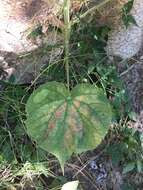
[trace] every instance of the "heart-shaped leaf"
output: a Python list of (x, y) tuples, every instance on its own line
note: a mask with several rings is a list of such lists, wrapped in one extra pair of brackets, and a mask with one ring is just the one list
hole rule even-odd
[(39, 87), (30, 97), (28, 101), (26, 106), (27, 118), (26, 122), (27, 130), (28, 134), (33, 138), (42, 149), (48, 151), (57, 157), (60, 162), (62, 169), (63, 169), (65, 161), (68, 160), (73, 153), (80, 153), (87, 150), (94, 149), (101, 141), (104, 137), (108, 130), (108, 126), (110, 125), (112, 117), (112, 113), (110, 105), (107, 99), (102, 90), (92, 85), (84, 84), (79, 84), (69, 93), (64, 84), (56, 82), (49, 82)]

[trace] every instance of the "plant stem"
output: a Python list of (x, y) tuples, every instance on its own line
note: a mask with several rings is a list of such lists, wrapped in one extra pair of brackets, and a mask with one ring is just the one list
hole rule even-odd
[(104, 0), (102, 1), (98, 4), (91, 8), (81, 15), (80, 15), (78, 19), (73, 20), (72, 25), (76, 24), (77, 23), (82, 19), (86, 17), (87, 15), (91, 14), (103, 6), (110, 1), (112, 0)]
[(67, 85), (68, 91), (70, 90), (70, 86), (69, 71), (69, 49), (70, 33), (71, 26), (70, 19), (70, 0), (64, 0), (64, 47), (65, 55), (64, 59), (66, 74), (67, 81)]

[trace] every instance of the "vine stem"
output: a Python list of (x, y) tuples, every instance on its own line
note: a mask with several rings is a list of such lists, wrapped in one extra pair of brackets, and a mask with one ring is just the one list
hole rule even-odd
[(68, 91), (70, 91), (70, 82), (69, 73), (70, 75), (69, 70), (69, 52), (70, 54), (69, 49), (70, 33), (71, 28), (70, 17), (70, 0), (64, 0), (64, 48), (65, 54), (64, 61), (66, 73), (67, 85)]
[(78, 19), (76, 19), (72, 22), (72, 26), (73, 25), (77, 23), (82, 19), (86, 17), (87, 15), (91, 14), (96, 10), (97, 10), (106, 4), (110, 1), (112, 0), (103, 0), (103, 1), (91, 8), (81, 15), (80, 15)]

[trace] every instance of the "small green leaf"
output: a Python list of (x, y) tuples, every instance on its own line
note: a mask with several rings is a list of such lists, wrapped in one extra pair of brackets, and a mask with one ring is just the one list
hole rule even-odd
[(143, 133), (141, 133), (140, 136), (141, 147), (143, 148)]
[(79, 182), (80, 181), (71, 181), (73, 182), (69, 182), (65, 184), (64, 184), (61, 190), (77, 190)]
[(129, 118), (134, 121), (137, 121), (137, 113), (136, 113), (132, 111), (128, 113)]
[(68, 160), (73, 153), (77, 154), (87, 150), (94, 149), (102, 140), (106, 134), (112, 118), (112, 113), (110, 105), (103, 91), (100, 89), (91, 85), (86, 84), (82, 84), (78, 85), (69, 93), (64, 84), (56, 82), (50, 82), (43, 85), (36, 90), (30, 97), (27, 103), (26, 107), (27, 117), (26, 124), (27, 128), (27, 132), (37, 143), (41, 148), (51, 153), (57, 157), (60, 162), (62, 169), (64, 168), (64, 164), (66, 160)]
[(132, 15), (128, 15), (127, 19), (129, 24), (133, 24), (137, 26), (138, 26), (136, 21), (134, 17)]
[(96, 64), (91, 64), (93, 65), (89, 65), (88, 70), (88, 74), (91, 74), (94, 70), (96, 66), (94, 65)]
[(134, 17), (132, 15), (128, 14), (127, 15), (123, 15), (122, 18), (123, 21), (125, 26), (126, 26), (127, 29), (131, 23), (132, 24), (136, 26), (138, 26), (136, 21)]
[(143, 166), (142, 162), (139, 160), (137, 162), (137, 170), (139, 173), (142, 172)]
[(134, 0), (130, 0), (123, 6), (122, 11), (122, 19), (124, 23), (124, 24), (126, 27), (127, 28), (128, 28), (130, 24), (134, 24), (134, 25), (138, 26), (136, 21), (134, 17), (130, 14), (130, 12), (133, 6)]
[(130, 0), (123, 6), (123, 10), (126, 14), (130, 12), (133, 6), (134, 0)]
[(131, 171), (135, 168), (135, 162), (131, 162), (127, 164), (123, 169), (123, 174), (127, 173)]

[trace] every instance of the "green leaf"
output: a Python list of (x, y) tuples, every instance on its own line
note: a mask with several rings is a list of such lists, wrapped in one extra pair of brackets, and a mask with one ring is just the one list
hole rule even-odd
[(132, 24), (136, 26), (138, 26), (136, 21), (134, 17), (132, 15), (128, 14), (127, 15), (123, 15), (122, 18), (123, 21), (125, 26), (126, 26), (127, 29), (131, 23)]
[(135, 168), (135, 162), (131, 162), (127, 164), (123, 169), (123, 174), (127, 173), (131, 171)]
[(129, 0), (123, 7), (123, 11), (127, 14), (130, 12), (133, 6), (134, 0)]
[(140, 136), (141, 147), (143, 148), (143, 133), (141, 133)]
[(130, 12), (133, 6), (134, 0), (130, 0), (123, 6), (122, 11), (122, 19), (124, 23), (124, 24), (126, 27), (127, 29), (131, 23), (132, 24), (136, 26), (138, 26), (136, 21), (134, 17), (130, 14)]
[(71, 181), (73, 182), (69, 182), (65, 184), (64, 184), (61, 190), (77, 190), (79, 182), (80, 181)]
[(137, 121), (137, 113), (136, 113), (132, 111), (128, 113), (129, 118), (134, 121)]
[(142, 162), (139, 160), (137, 160), (137, 170), (139, 173), (142, 172), (143, 166)]
[(26, 124), (27, 128), (27, 132), (37, 143), (41, 148), (51, 153), (57, 157), (60, 162), (62, 169), (64, 168), (64, 164), (66, 160), (68, 160), (73, 153), (77, 154), (87, 150), (94, 149), (102, 140), (106, 134), (112, 118), (112, 113), (110, 105), (107, 99), (102, 90), (92, 85), (84, 84), (78, 85), (69, 93), (64, 84), (56, 82), (50, 82), (43, 85), (36, 90), (34, 92), (30, 97), (27, 103), (26, 107), (27, 117)]

